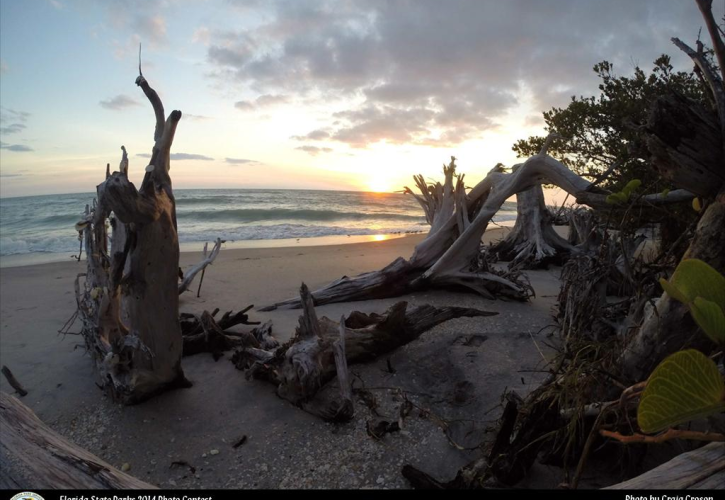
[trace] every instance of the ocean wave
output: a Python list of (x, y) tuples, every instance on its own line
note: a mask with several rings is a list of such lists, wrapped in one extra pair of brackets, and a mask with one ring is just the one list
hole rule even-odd
[(212, 241), (218, 237), (228, 241), (257, 240), (294, 239), (301, 238), (327, 236), (363, 235), (388, 234), (420, 232), (426, 230), (416, 226), (407, 226), (380, 228), (376, 229), (368, 228), (354, 228), (348, 227), (293, 224), (279, 224), (275, 225), (261, 225), (243, 226), (218, 230), (213, 229), (196, 231), (189, 233), (179, 232), (179, 238), (181, 243)]
[(180, 220), (191, 219), (203, 221), (256, 222), (266, 220), (294, 220), (317, 221), (355, 220), (394, 220), (417, 221), (423, 219), (422, 215), (412, 215), (400, 213), (382, 212), (359, 212), (331, 210), (297, 209), (276, 208), (270, 209), (248, 208), (234, 208), (228, 209), (197, 211), (187, 211), (179, 210), (176, 217)]
[[(323, 236), (366, 235), (414, 232), (426, 232), (428, 228), (422, 211), (412, 197), (396, 194), (379, 195), (367, 193), (312, 191), (189, 190), (177, 194), (177, 214), (180, 241), (185, 243), (211, 241), (219, 237), (228, 241), (293, 239)], [(73, 227), (80, 219), (83, 208), (92, 198), (92, 194), (65, 195), (1, 199), (2, 216), (0, 223), (0, 255), (35, 253), (58, 253), (77, 254), (79, 247), (78, 234)], [(494, 218), (494, 222), (516, 220), (515, 203), (507, 202)]]

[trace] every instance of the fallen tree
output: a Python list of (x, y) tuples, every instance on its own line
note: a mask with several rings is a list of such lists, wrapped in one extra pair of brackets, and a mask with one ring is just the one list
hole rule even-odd
[(142, 481), (116, 469), (111, 465), (96, 456), (72, 443), (56, 433), (38, 419), (32, 410), (13, 397), (0, 391), (0, 426), (2, 430), (2, 438), (0, 442), (0, 488), (12, 489), (157, 489), (152, 485)]
[[(520, 274), (513, 272), (498, 273), (489, 268), (480, 251), (482, 237), (494, 215), (509, 197), (544, 183), (557, 185), (576, 198), (577, 202), (600, 208), (617, 209), (607, 202), (608, 192), (596, 187), (593, 183), (575, 174), (563, 164), (545, 153), (551, 141), (546, 141), (539, 154), (516, 166), (512, 173), (505, 174), (499, 164), (466, 195), (463, 175), (455, 176), (455, 158), (444, 168), (445, 180), (443, 185), (427, 186), (420, 175), (415, 178), (422, 195), (415, 195), (425, 212), (431, 227), (425, 239), (418, 244), (409, 260), (399, 258), (381, 270), (362, 274), (351, 278), (345, 276), (311, 293), (315, 305), (398, 296), (421, 289), (455, 287), (468, 289), (487, 298), (504, 297), (524, 301), (534, 293), (526, 282), (520, 279)], [(665, 194), (654, 194), (640, 197), (636, 202), (644, 206), (676, 202), (691, 198), (692, 194), (681, 190), (676, 190)], [(259, 309), (264, 312), (278, 308), (298, 308), (302, 306), (300, 299), (294, 298)]]
[[(406, 302), (398, 302), (381, 315), (355, 312), (337, 322), (324, 317), (317, 319), (312, 296), (304, 282), (299, 290), (303, 312), (294, 336), (290, 341), (275, 349), (263, 349), (252, 346), (246, 346), (236, 351), (232, 359), (238, 369), (246, 370), (246, 378), (265, 380), (275, 385), (278, 396), (307, 411), (329, 421), (346, 421), (352, 418), (354, 411), (348, 368), (350, 364), (370, 361), (418, 338), (422, 333), (443, 322), (454, 318), (488, 316), (498, 314), (469, 308), (451, 307), (438, 308), (427, 305), (417, 306), (409, 308)], [(338, 383), (336, 388), (330, 383), (336, 378)]]
[[(96, 364), (101, 385), (117, 400), (126, 404), (137, 403), (167, 388), (191, 385), (184, 376), (181, 364), (183, 344), (179, 321), (179, 253), (175, 202), (170, 175), (170, 150), (181, 112), (173, 111), (166, 119), (162, 101), (143, 76), (139, 75), (136, 82), (151, 103), (156, 119), (152, 154), (140, 187), (136, 188), (128, 177), (128, 156), (124, 147), (119, 170), (112, 174), (107, 166), (106, 181), (97, 186), (97, 197), (92, 207), (86, 207), (86, 217), (76, 227), (83, 232), (87, 258), (87, 272), (78, 276), (75, 283), (76, 299), (86, 345)], [(113, 213), (110, 222), (113, 231), (109, 248), (106, 222)]]

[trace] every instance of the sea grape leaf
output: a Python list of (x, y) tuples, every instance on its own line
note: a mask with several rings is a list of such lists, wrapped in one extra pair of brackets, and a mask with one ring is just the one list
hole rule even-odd
[[(725, 277), (706, 263), (698, 259), (684, 259), (677, 267), (669, 283), (681, 293), (688, 300), (677, 299), (688, 304), (692, 303), (698, 296), (717, 304), (720, 308), (725, 309)], [(670, 292), (666, 289), (671, 296), (675, 297)]]
[(688, 297), (681, 292), (673, 285), (669, 282), (663, 278), (660, 278), (659, 282), (664, 290), (669, 296), (678, 301), (687, 304), (688, 302)]
[(632, 179), (634, 180), (629, 181), (622, 191), (623, 194), (628, 198), (630, 197), (631, 193), (637, 189), (638, 189), (641, 184), (641, 180), (637, 179)]
[(697, 418), (725, 411), (725, 383), (715, 363), (702, 353), (693, 349), (676, 352), (660, 363), (650, 376), (638, 406), (637, 419), (643, 433), (654, 433), (675, 425)]
[(611, 194), (606, 197), (606, 203), (616, 205), (624, 203), (628, 200), (628, 196), (621, 192), (617, 192)]
[(698, 296), (690, 306), (690, 312), (698, 325), (714, 342), (725, 344), (725, 314), (722, 308), (715, 303)]

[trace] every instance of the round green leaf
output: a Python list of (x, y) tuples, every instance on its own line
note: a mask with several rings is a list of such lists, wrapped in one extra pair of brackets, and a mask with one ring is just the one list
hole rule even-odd
[(681, 261), (670, 280), (670, 284), (680, 291), (687, 299), (685, 303), (692, 303), (697, 297), (701, 297), (718, 305), (720, 308), (725, 309), (725, 277), (706, 263), (698, 259), (686, 259)]
[(628, 182), (628, 183), (624, 188), (622, 191), (628, 198), (630, 196), (632, 192), (639, 188), (640, 184), (641, 186), (641, 182), (639, 179), (635, 179)]
[(687, 304), (689, 301), (688, 297), (685, 295), (672, 284), (664, 279), (665, 278), (660, 278), (659, 282), (664, 290), (669, 296), (678, 301)]
[(616, 192), (618, 193), (613, 193), (607, 196), (605, 201), (608, 204), (616, 205), (621, 204), (627, 201), (627, 196), (622, 193), (623, 192)]
[(725, 384), (715, 363), (699, 351), (690, 349), (678, 352), (668, 357), (658, 365), (649, 378), (638, 407), (637, 418), (641, 430), (645, 433), (654, 433), (686, 421), (720, 412), (725, 411)]
[(725, 343), (725, 314), (721, 308), (715, 303), (707, 300), (701, 297), (697, 297), (694, 302), (690, 305), (690, 312), (698, 325), (715, 343)]

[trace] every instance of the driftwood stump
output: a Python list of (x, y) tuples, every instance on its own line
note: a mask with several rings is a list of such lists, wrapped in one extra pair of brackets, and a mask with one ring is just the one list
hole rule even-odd
[(534, 269), (544, 267), (551, 263), (560, 263), (572, 251), (573, 247), (567, 240), (559, 236), (554, 229), (552, 222), (553, 217), (545, 206), (543, 190), (540, 184), (517, 194), (517, 216), (515, 224), (511, 231), (503, 240), (492, 247), (489, 251), (498, 255), (499, 259), (510, 262), (509, 266), (524, 269)]
[[(398, 302), (382, 315), (353, 312), (339, 322), (323, 317), (318, 319), (314, 308), (312, 295), (303, 283), (299, 294), (303, 309), (294, 338), (274, 350), (246, 347), (237, 351), (232, 360), (239, 369), (246, 370), (247, 379), (263, 379), (276, 385), (278, 396), (307, 411), (329, 421), (346, 421), (353, 417), (348, 369), (349, 364), (371, 361), (382, 355), (414, 340), (427, 330), (447, 320), (459, 317), (491, 316), (498, 313), (455, 307), (437, 308), (427, 305), (408, 308), (407, 302)], [(328, 385), (337, 376), (339, 389), (331, 389)]]
[[(116, 399), (126, 404), (136, 403), (170, 387), (189, 385), (181, 369), (182, 337), (179, 325), (179, 302), (178, 279), (179, 249), (176, 222), (176, 209), (170, 174), (170, 150), (181, 112), (173, 111), (166, 120), (162, 101), (142, 75), (136, 81), (152, 105), (156, 119), (152, 154), (139, 190), (128, 179), (128, 156), (124, 146), (119, 171), (112, 173), (107, 169), (105, 181), (97, 187), (97, 197), (92, 207), (86, 207), (86, 216), (76, 227), (83, 232), (87, 256), (87, 272), (76, 279), (76, 295), (83, 336), (98, 369), (101, 384)], [(113, 230), (110, 247), (106, 224), (108, 220)]]

